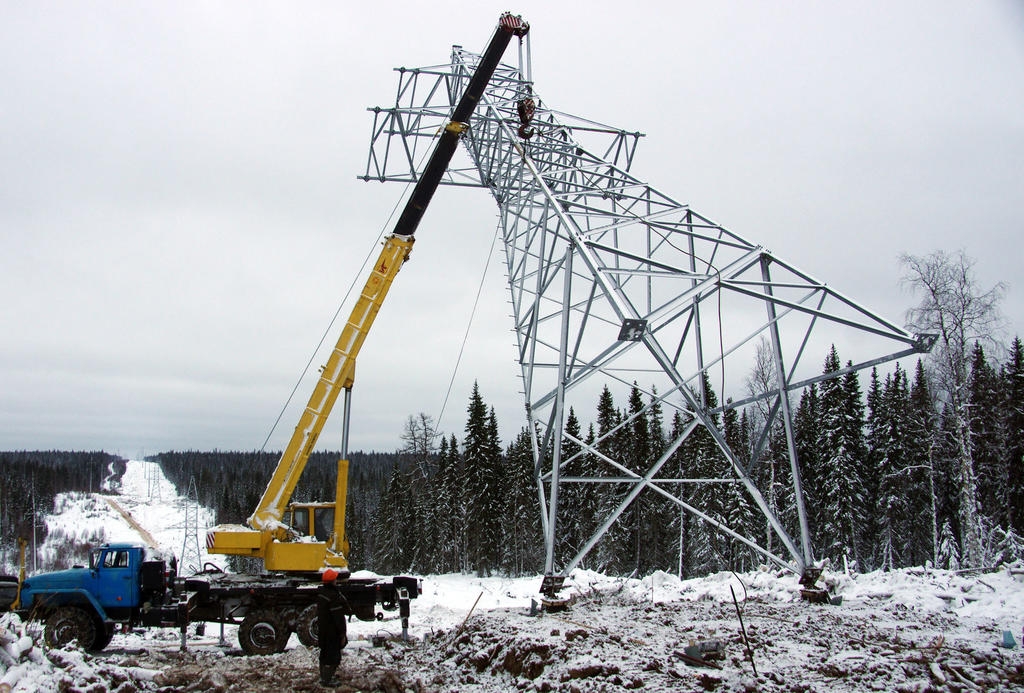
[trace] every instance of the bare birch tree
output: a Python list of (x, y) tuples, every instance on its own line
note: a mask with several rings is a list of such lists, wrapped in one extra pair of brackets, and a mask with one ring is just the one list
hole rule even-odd
[(1005, 285), (1001, 282), (984, 291), (973, 274), (974, 261), (962, 251), (950, 254), (940, 250), (923, 257), (904, 254), (900, 259), (905, 268), (904, 282), (921, 299), (919, 305), (907, 312), (907, 327), (914, 332), (937, 334), (937, 343), (929, 359), (949, 423), (955, 457), (954, 470), (958, 499), (963, 565), (980, 568), (983, 561), (983, 527), (978, 505), (977, 475), (972, 453), (968, 385), (968, 368), (969, 350), (975, 341), (993, 342), (1002, 324), (999, 304), (1005, 293)]
[(437, 433), (432, 417), (422, 412), (414, 416), (410, 415), (407, 419), (401, 438), (403, 445), (401, 452), (414, 456), (418, 465), (422, 465), (437, 449), (436, 441)]
[[(767, 338), (762, 336), (756, 344), (754, 363), (745, 381), (748, 396), (758, 398), (751, 409), (752, 416), (749, 420), (752, 430), (748, 432), (752, 440), (756, 440), (766, 428), (778, 425), (778, 418), (771, 415), (775, 399), (773, 395), (778, 389), (774, 356), (772, 348)], [(751, 459), (751, 469), (757, 464), (767, 464), (764, 493), (768, 504), (772, 512), (779, 516), (783, 515), (782, 505), (784, 501), (780, 492), (778, 461), (770, 451), (758, 449), (744, 452), (756, 455), (757, 459)], [(773, 543), (774, 531), (769, 520), (765, 517), (765, 546), (771, 549)]]

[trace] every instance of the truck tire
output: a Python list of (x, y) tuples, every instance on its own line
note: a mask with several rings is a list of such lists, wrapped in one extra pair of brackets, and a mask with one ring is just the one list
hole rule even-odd
[(284, 651), (291, 632), (285, 625), (282, 618), (272, 610), (265, 609), (251, 612), (245, 616), (239, 628), (238, 635), (239, 643), (243, 651), (249, 655), (267, 655)]
[(113, 624), (105, 624), (96, 618), (95, 627), (95, 635), (92, 646), (88, 650), (95, 652), (102, 651), (112, 640), (114, 633), (114, 628)]
[(314, 604), (307, 607), (300, 613), (296, 622), (296, 627), (295, 631), (300, 642), (307, 647), (319, 647), (318, 626), (318, 612), (317, 605)]
[(93, 617), (83, 609), (78, 607), (60, 607), (46, 621), (44, 631), (44, 641), (50, 648), (60, 648), (76, 640), (83, 649), (92, 649), (96, 640), (96, 626)]

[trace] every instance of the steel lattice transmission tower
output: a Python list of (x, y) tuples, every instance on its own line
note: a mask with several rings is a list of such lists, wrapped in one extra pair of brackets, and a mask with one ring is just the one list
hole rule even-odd
[[(770, 560), (806, 576), (814, 561), (794, 434), (792, 398), (812, 383), (930, 349), (933, 338), (908, 333), (771, 253), (662, 193), (629, 172), (641, 134), (553, 110), (536, 92), (530, 75), (529, 36), (519, 50), (519, 65), (499, 65), (462, 140), (470, 160), (460, 167), (453, 161), (445, 183), (488, 188), (498, 205), (528, 421), (532, 439), (546, 553), (546, 585), (560, 584), (641, 494), (657, 494)], [(396, 103), (375, 113), (365, 180), (416, 181), (420, 159), (448, 118), (480, 57), (455, 45), (448, 65), (400, 70)], [(571, 483), (612, 485), (616, 502), (594, 519), (594, 531), (559, 560), (558, 497)], [(685, 489), (694, 484), (739, 484), (768, 529), (757, 537), (737, 532), (711, 510), (693, 505)], [(622, 402), (635, 385), (644, 393), (645, 407), (588, 442), (586, 433), (572, 439), (564, 425), (569, 411), (592, 412), (605, 386)], [(616, 435), (650, 413), (653, 405), (683, 424), (658, 457), (639, 461), (612, 444)], [(783, 432), (797, 517), (784, 521), (760, 477), (772, 431)], [(729, 473), (710, 479), (675, 463), (675, 454), (698, 428), (708, 431), (727, 462)], [(748, 450), (732, 450), (717, 421), (727, 409), (749, 410), (748, 420), (758, 425)], [(856, 356), (848, 367), (822, 377), (821, 362), (831, 343)], [(746, 385), (757, 357), (764, 366), (759, 389)], [(706, 383), (710, 381), (726, 404), (711, 407)]]
[(158, 464), (154, 462), (150, 462), (145, 465), (144, 470), (144, 475), (147, 482), (147, 494), (150, 501), (161, 499), (160, 481), (164, 478)]
[(191, 475), (186, 495), (183, 503), (184, 517), (183, 530), (184, 528), (181, 556), (179, 564), (183, 572), (187, 567), (197, 573), (202, 567), (202, 557), (199, 546), (198, 533), (198, 525), (199, 503), (197, 488), (194, 476)]

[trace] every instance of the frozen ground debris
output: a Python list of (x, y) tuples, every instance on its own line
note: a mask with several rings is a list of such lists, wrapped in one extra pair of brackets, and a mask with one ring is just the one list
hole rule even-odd
[[(573, 691), (666, 690), (767, 691), (843, 691), (1012, 690), (1024, 686), (1024, 660), (1019, 653), (942, 636), (957, 629), (954, 615), (912, 613), (899, 603), (881, 608), (827, 607), (751, 599), (745, 603), (744, 619), (760, 677), (755, 678), (746, 659), (733, 604), (721, 602), (636, 603), (620, 597), (601, 597), (577, 602), (567, 614), (532, 618), (525, 613), (493, 611), (471, 619), (461, 634), (437, 632), (432, 647), (419, 648), (407, 655), (406, 674), (436, 691), (485, 690)], [(688, 643), (722, 640), (726, 652), (719, 669), (688, 666), (680, 655)]]
[[(442, 576), (426, 579), (427, 591), (414, 616), (413, 643), (388, 640), (385, 647), (372, 647), (370, 638), (381, 633), (397, 634), (396, 622), (352, 623), (336, 690), (428, 693), (531, 691), (674, 691), (679, 690), (799, 692), (822, 691), (1024, 691), (1024, 651), (999, 647), (1005, 628), (1019, 634), (1024, 624), (1024, 586), (1008, 570), (976, 576), (938, 571), (910, 570), (848, 577), (831, 573), (828, 586), (844, 598), (841, 606), (805, 604), (797, 596), (798, 585), (791, 575), (762, 571), (735, 576), (727, 573), (682, 582), (661, 573), (644, 580), (624, 580), (582, 571), (574, 575), (570, 610), (531, 617), (529, 603), (539, 580)], [(94, 657), (74, 648), (43, 651), (38, 626), (25, 627), (10, 614), (0, 622), (0, 680), (17, 691), (71, 690), (98, 693), (140, 691), (319, 691), (315, 654), (293, 641), (283, 654), (266, 657), (242, 657), (229, 631), (230, 648), (217, 648), (217, 629), (191, 639), (188, 652), (178, 652), (177, 631), (156, 629), (117, 635), (108, 650)], [(690, 666), (683, 655), (690, 644), (721, 642), (722, 656), (712, 662), (719, 668)], [(729, 587), (737, 592), (759, 676), (755, 677), (745, 651)], [(467, 612), (484, 595), (468, 620)]]

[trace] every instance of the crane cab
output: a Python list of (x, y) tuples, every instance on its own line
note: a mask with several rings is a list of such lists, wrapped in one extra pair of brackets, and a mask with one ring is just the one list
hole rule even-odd
[(335, 506), (334, 502), (318, 502), (316, 503), (292, 503), (287, 506), (286, 511), (287, 524), (296, 532), (304, 538), (309, 538), (321, 542), (326, 542), (334, 530)]

